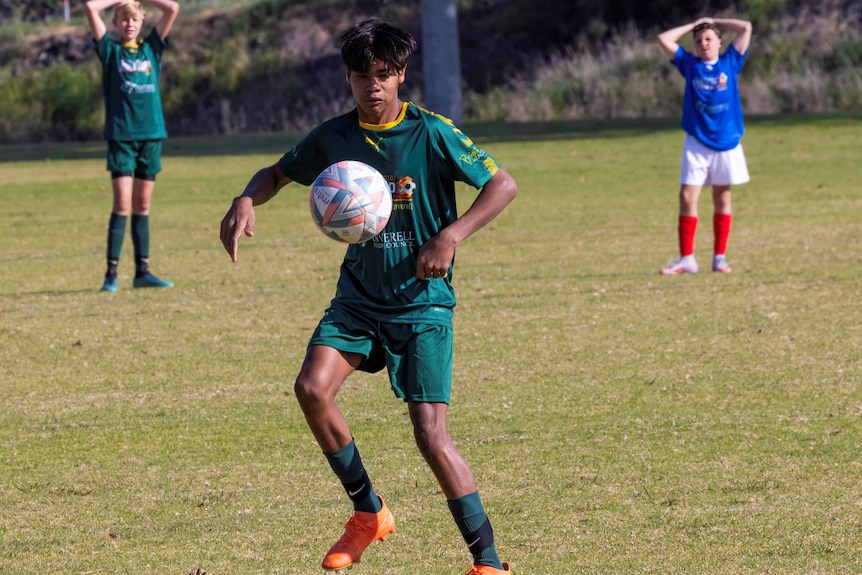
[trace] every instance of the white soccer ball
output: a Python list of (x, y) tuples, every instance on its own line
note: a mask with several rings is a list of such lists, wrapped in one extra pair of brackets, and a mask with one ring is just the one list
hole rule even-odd
[(352, 244), (366, 242), (383, 231), (390, 218), (392, 207), (392, 198), (389, 185), (380, 172), (371, 166), (362, 162), (353, 160), (344, 160), (332, 164), (321, 172), (311, 186), (309, 201), (312, 218), (317, 227), (328, 237), (343, 242)]

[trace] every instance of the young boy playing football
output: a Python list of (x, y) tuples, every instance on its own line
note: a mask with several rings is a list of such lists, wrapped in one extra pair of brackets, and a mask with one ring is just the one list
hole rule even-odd
[[(167, 45), (166, 39), (179, 13), (179, 4), (172, 0), (143, 0), (163, 12), (152, 30), (142, 41), (137, 40), (145, 20), (145, 7), (137, 0), (90, 0), (85, 7), (95, 49), (102, 64), (106, 123), (103, 135), (108, 142), (107, 168), (111, 175), (113, 195), (113, 206), (108, 226), (107, 247), (107, 268), (101, 290), (115, 293), (118, 289), (117, 270), (128, 218), (131, 213), (131, 233), (135, 255), (134, 287), (172, 287), (172, 283), (155, 277), (149, 270), (149, 212), (156, 176), (161, 169), (161, 141), (167, 137), (162, 109), (159, 84), (162, 54)], [(112, 23), (119, 33), (119, 42), (111, 38), (100, 15), (101, 11), (115, 7)]]
[[(335, 295), (312, 336), (293, 388), (309, 427), (354, 507), (342, 537), (329, 549), (322, 562), (323, 570), (338, 571), (351, 567), (373, 541), (384, 540), (396, 530), (393, 515), (375, 490), (346, 421), (336, 403), (336, 395), (351, 371), (377, 372), (386, 366), (394, 395), (406, 401), (416, 444), (436, 478), (474, 561), (468, 575), (496, 575), (512, 571), (498, 556), (491, 525), (481, 501), (471, 469), (449, 436), (447, 422), (452, 373), (452, 319), (455, 297), (451, 282), (455, 247), (496, 217), (517, 194), (516, 182), (497, 162), (453, 125), (452, 121), (400, 99), (398, 92), (417, 42), (408, 32), (378, 19), (367, 20), (341, 34), (342, 58), (356, 107), (346, 114), (322, 123), (274, 164), (258, 171), (221, 221), (220, 240), (234, 262), (240, 235), (253, 236), (254, 206), (267, 202), (292, 180), (308, 186), (324, 168), (341, 159), (360, 160), (377, 168), (392, 185), (408, 176), (414, 184), (408, 203), (393, 212), (384, 233), (397, 234), (399, 242), (374, 241), (349, 246), (342, 264)], [(469, 209), (459, 217), (456, 212), (455, 181), (463, 181), (481, 190)]]
[[(662, 50), (686, 80), (681, 124), (686, 133), (680, 176), (678, 231), (680, 257), (659, 271), (663, 276), (698, 272), (698, 266), (694, 256), (694, 240), (698, 219), (697, 202), (703, 186), (712, 186), (714, 243), (712, 271), (726, 273), (731, 271), (725, 256), (731, 225), (731, 186), (748, 182), (749, 175), (743, 150), (740, 141), (744, 132), (741, 101), (737, 81), (744, 64), (752, 33), (751, 23), (741, 20), (704, 18), (664, 32), (657, 37)], [(676, 42), (688, 32), (693, 33), (695, 54), (689, 53)], [(729, 48), (722, 54), (721, 27), (734, 32), (735, 36)]]

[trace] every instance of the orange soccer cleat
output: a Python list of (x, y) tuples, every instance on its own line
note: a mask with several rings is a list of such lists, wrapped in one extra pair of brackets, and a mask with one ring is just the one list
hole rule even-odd
[(322, 561), (322, 568), (327, 571), (340, 571), (351, 567), (354, 563), (358, 563), (363, 552), (374, 541), (385, 541), (388, 535), (395, 532), (395, 526), (394, 517), (381, 498), (382, 508), (378, 513), (355, 511), (351, 517), (345, 525), (345, 531), (337, 542), (330, 549)]
[(498, 575), (511, 574), (512, 571), (508, 563), (502, 562), (503, 570), (497, 569), (489, 566), (481, 565), (475, 565), (464, 574), (467, 575)]

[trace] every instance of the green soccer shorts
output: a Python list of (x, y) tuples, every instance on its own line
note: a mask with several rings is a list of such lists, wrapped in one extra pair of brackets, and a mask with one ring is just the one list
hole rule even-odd
[(309, 347), (319, 345), (331, 347), (340, 351), (362, 355), (364, 359), (358, 369), (371, 373), (387, 368), (391, 387), (395, 395), (407, 402), (449, 403), (451, 394), (453, 349), (453, 332), (450, 326), (434, 324), (385, 323), (365, 318), (344, 308), (329, 308), (310, 338)]
[(108, 142), (107, 169), (113, 173), (133, 173), (137, 176), (154, 176), (161, 171), (162, 140), (147, 140), (125, 141), (112, 140)]

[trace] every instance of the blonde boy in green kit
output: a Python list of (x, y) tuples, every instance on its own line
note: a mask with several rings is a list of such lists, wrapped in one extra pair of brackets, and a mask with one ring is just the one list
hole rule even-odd
[[(115, 293), (118, 289), (117, 268), (125, 234), (126, 223), (131, 213), (131, 232), (135, 255), (134, 287), (173, 287), (172, 283), (155, 277), (149, 270), (149, 213), (156, 175), (161, 169), (161, 143), (167, 136), (162, 109), (159, 85), (162, 53), (167, 46), (166, 40), (179, 12), (179, 4), (171, 0), (144, 0), (163, 13), (147, 37), (139, 42), (138, 37), (143, 27), (146, 11), (143, 4), (135, 0), (92, 0), (86, 3), (86, 12), (96, 51), (102, 64), (105, 119), (104, 137), (108, 142), (107, 168), (111, 175), (113, 194), (113, 206), (108, 228), (107, 249), (107, 268), (101, 290)], [(110, 37), (99, 13), (114, 6), (113, 24), (119, 33), (119, 43)]]

